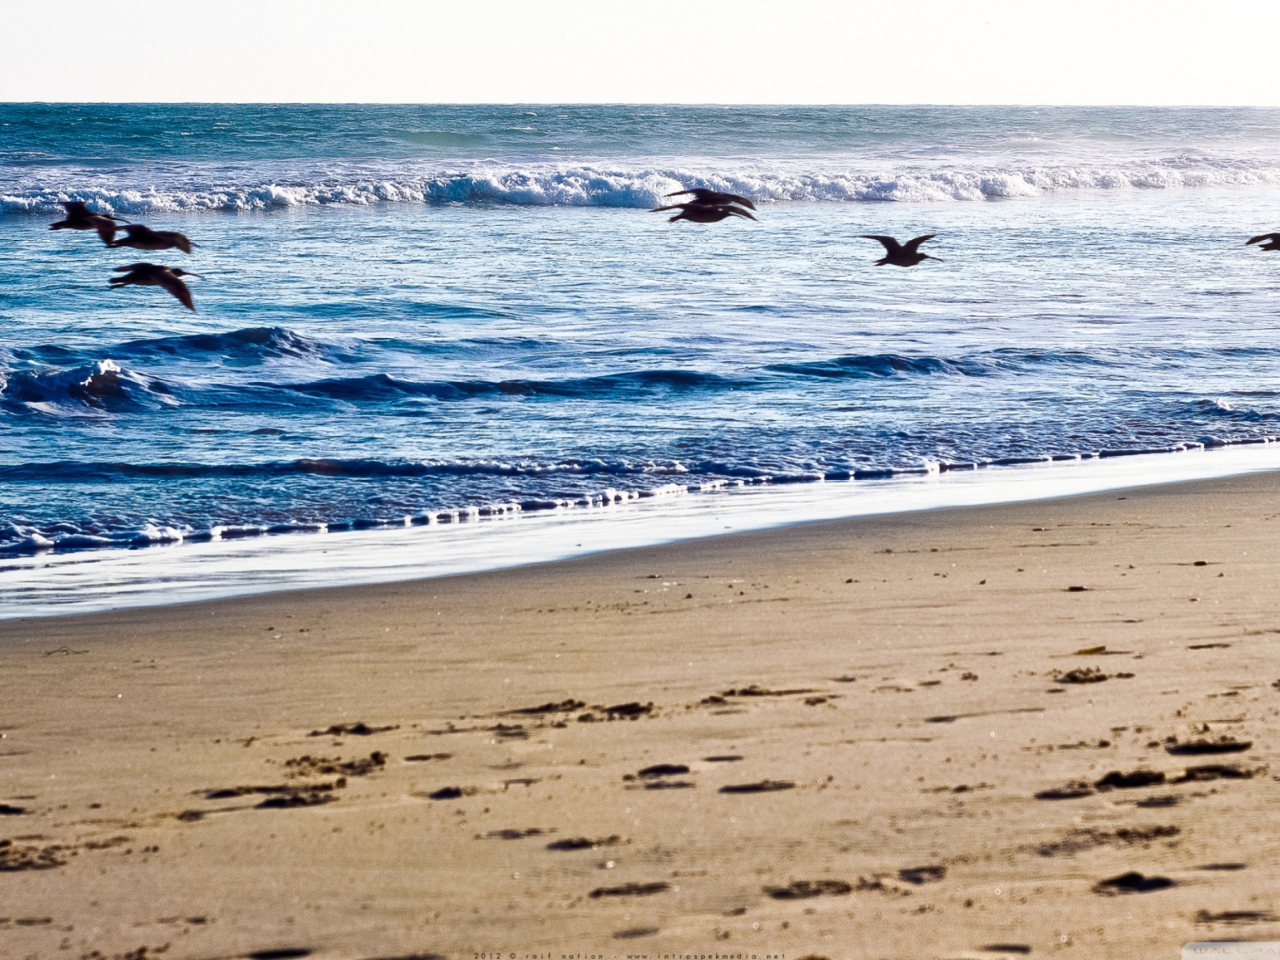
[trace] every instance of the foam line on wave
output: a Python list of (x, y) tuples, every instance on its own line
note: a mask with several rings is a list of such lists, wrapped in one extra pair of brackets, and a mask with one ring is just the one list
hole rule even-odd
[(323, 169), (276, 179), (271, 168), (245, 172), (243, 182), (230, 181), (210, 170), (203, 176), (198, 165), (186, 183), (165, 183), (163, 171), (140, 171), (141, 181), (119, 180), (75, 168), (56, 171), (25, 185), (0, 192), (0, 214), (57, 214), (63, 201), (80, 200), (101, 211), (131, 216), (170, 212), (267, 210), (311, 206), (399, 203), (555, 207), (575, 206), (644, 209), (660, 204), (670, 192), (696, 185), (744, 195), (758, 203), (793, 201), (846, 202), (944, 202), (1037, 197), (1042, 194), (1087, 190), (1148, 190), (1280, 184), (1280, 165), (1261, 160), (1173, 157), (1158, 160), (1096, 164), (1074, 163), (1025, 165), (891, 166), (865, 170), (839, 164), (807, 167), (768, 161), (725, 161), (706, 168), (687, 166), (574, 165), (482, 166), (417, 174), (400, 166), (338, 177)]

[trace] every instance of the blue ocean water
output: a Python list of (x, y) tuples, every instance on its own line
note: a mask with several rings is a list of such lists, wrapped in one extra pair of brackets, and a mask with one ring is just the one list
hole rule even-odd
[[(0, 555), (420, 523), (610, 502), (673, 490), (887, 477), (939, 470), (1269, 441), (1280, 435), (1280, 257), (1243, 244), (1253, 234), (1280, 230), (1280, 111), (1112, 109), (70, 105), (4, 104), (0, 119)], [(47, 230), (70, 199), (194, 239), (193, 254), (109, 250), (91, 233)], [(729, 189), (755, 199), (759, 222), (675, 223), (649, 211), (666, 193), (693, 185)], [(194, 270), (195, 314), (157, 288), (107, 289), (111, 268), (141, 259)], [(882, 249), (862, 234), (937, 235), (925, 248), (941, 259), (909, 270), (873, 266)]]

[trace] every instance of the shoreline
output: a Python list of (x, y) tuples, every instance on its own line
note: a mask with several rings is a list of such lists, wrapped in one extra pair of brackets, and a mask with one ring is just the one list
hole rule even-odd
[(194, 604), (0, 622), (0, 732), (1, 945), (25, 958), (146, 950), (174, 958), (279, 954), (328, 960), (437, 956), (467, 960), (477, 952), (634, 954), (713, 953), (864, 958), (1171, 955), (1188, 941), (1280, 938), (1280, 845), (1273, 776), (1278, 760), (1274, 585), (1280, 578), (1280, 476), (1262, 474), (1066, 498), (815, 523), (425, 581), (281, 592)]
[(141, 547), (44, 553), (0, 561), (0, 620), (38, 616), (57, 616), (142, 606), (176, 604), (286, 590), (410, 581), (572, 559), (576, 557), (815, 522), (958, 507), (991, 506), (1280, 470), (1280, 443), (1262, 442), (1159, 453), (1050, 461), (993, 467), (949, 468), (889, 478), (816, 481), (811, 483), (721, 485), (699, 490), (675, 487), (665, 495), (620, 497), (612, 502), (525, 514), (516, 512), (444, 523), (380, 526), (364, 530), (264, 535)]

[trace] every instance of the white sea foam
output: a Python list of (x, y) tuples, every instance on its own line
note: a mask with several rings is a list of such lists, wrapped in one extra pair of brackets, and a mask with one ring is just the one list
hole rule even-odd
[(272, 169), (201, 172), (198, 167), (181, 182), (166, 182), (158, 171), (146, 186), (72, 168), (19, 181), (0, 194), (0, 213), (55, 213), (63, 201), (81, 199), (99, 211), (127, 215), (161, 212), (266, 210), (317, 205), (368, 205), (382, 203), (508, 204), (516, 206), (580, 206), (646, 208), (662, 203), (671, 192), (695, 185), (742, 194), (758, 202), (949, 202), (1027, 198), (1072, 191), (1164, 190), (1280, 184), (1280, 165), (1258, 160), (1173, 157), (1162, 160), (1099, 164), (1077, 163), (1030, 165), (887, 166), (881, 169), (775, 161), (737, 161), (642, 165), (558, 165), (543, 163), (515, 166), (482, 161), (461, 169), (427, 171), (383, 163), (369, 169), (312, 170), (276, 177)]

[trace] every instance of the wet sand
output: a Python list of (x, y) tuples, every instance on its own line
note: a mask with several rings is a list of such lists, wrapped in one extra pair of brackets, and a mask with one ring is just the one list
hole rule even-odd
[(0, 622), (0, 954), (7, 957), (340, 958), (724, 955), (806, 957), (1175, 956), (1188, 940), (1280, 938), (1280, 796), (1274, 764), (1280, 693), (1280, 475), (1268, 474), (1059, 500), (824, 523), (433, 581), (279, 594), (89, 616)]

